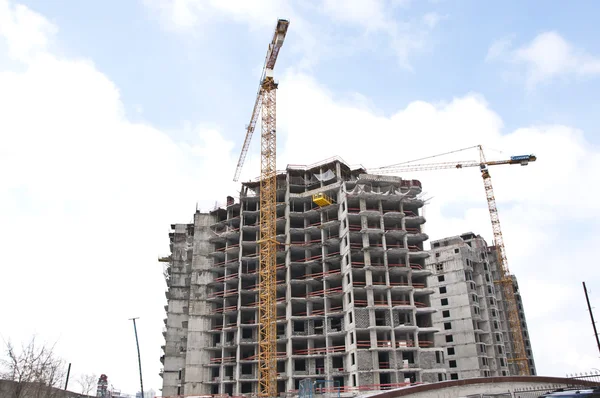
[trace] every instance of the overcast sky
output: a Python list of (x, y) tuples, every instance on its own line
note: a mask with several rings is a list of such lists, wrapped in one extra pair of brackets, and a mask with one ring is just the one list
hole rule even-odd
[[(72, 374), (107, 373), (110, 383), (130, 394), (138, 390), (137, 358), (131, 317), (138, 316), (145, 386), (158, 390), (165, 299), (162, 266), (156, 258), (168, 254), (169, 224), (190, 222), (197, 205), (206, 211), (240, 190), (231, 180), (252, 107), (266, 50), (278, 17), (290, 18), (291, 24), (276, 67), (278, 81), (278, 165), (307, 164), (336, 155), (367, 167), (382, 166), (483, 143), (492, 159), (535, 152), (539, 160), (527, 167), (505, 166), (491, 169), (511, 271), (518, 275), (539, 375), (560, 375), (600, 368), (600, 362), (580, 284), (587, 281), (593, 304), (600, 304), (600, 270), (598, 266), (600, 142), (597, 119), (600, 109), (600, 49), (597, 2), (437, 0), (311, 0), (307, 1), (245, 0), (132, 0), (128, 1), (0, 0), (0, 301), (0, 335), (17, 343), (37, 333), (38, 339), (57, 343), (57, 352), (73, 365)], [(428, 198), (426, 231), (432, 240), (473, 230), (491, 241), (491, 228), (481, 179), (477, 169), (412, 173), (403, 177), (421, 179)], [(242, 175), (244, 180), (258, 175), (258, 143), (255, 138)], [(455, 155), (459, 159), (477, 159), (476, 151)]]

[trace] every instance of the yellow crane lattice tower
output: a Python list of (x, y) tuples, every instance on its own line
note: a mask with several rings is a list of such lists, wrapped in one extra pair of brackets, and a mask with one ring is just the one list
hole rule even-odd
[(260, 217), (260, 223), (258, 288), (259, 302), (258, 308), (259, 350), (258, 354), (259, 388), (258, 395), (262, 397), (277, 397), (276, 306), (276, 252), (277, 248), (276, 235), (276, 90), (278, 86), (273, 77), (273, 69), (288, 28), (289, 21), (280, 19), (277, 24), (273, 38), (269, 46), (253, 111), (234, 177), (234, 181), (238, 181), (259, 114), (262, 108), (261, 131), (261, 169), (259, 189)]

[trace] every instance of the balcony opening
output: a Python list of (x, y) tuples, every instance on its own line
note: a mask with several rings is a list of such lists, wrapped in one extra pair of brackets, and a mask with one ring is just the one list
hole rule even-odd
[(294, 321), (293, 325), (293, 329), (295, 333), (304, 333), (306, 330), (304, 321)]
[[(254, 324), (255, 322), (255, 315), (253, 314), (242, 313), (241, 318), (241, 323), (244, 324)], [(246, 303), (246, 305), (250, 304), (251, 303)]]
[[(380, 386), (382, 390), (386, 390), (392, 388), (391, 383), (391, 375), (388, 373), (380, 373), (379, 376)], [(380, 369), (388, 369), (386, 368), (382, 368), (380, 365)]]
[(278, 338), (285, 338), (286, 334), (285, 329), (285, 325), (277, 325), (277, 331), (276, 333)]
[[(211, 394), (216, 395), (218, 395), (218, 385), (212, 385), (211, 388)], [(178, 386), (177, 389), (177, 395), (181, 395), (181, 386)]]
[(295, 298), (306, 298), (306, 290), (305, 286), (300, 286), (292, 285), (291, 290), (291, 296)]
[(297, 371), (302, 371), (302, 372), (306, 371), (306, 360), (302, 359), (297, 359), (295, 360), (294, 361), (294, 370)]
[(241, 383), (241, 393), (244, 394), (248, 394), (253, 392), (252, 389), (252, 383), (248, 382), (244, 382), (246, 383)]
[(387, 323), (386, 316), (385, 312), (381, 311), (376, 311), (375, 314), (375, 325), (378, 326), (388, 326)]
[(254, 349), (250, 348), (245, 348), (247, 349), (242, 349), (240, 352), (240, 356), (241, 360), (251, 360), (256, 358), (254, 358), (255, 354)]
[(335, 317), (337, 318), (332, 318), (330, 319), (331, 323), (331, 331), (341, 331), (342, 318), (339, 318)]
[(389, 353), (387, 352), (379, 352), (378, 355), (379, 369), (390, 369), (390, 362)]
[(333, 369), (334, 370), (343, 371), (344, 365), (343, 361), (343, 357), (339, 356), (333, 356), (335, 357), (331, 357), (331, 365)]
[(318, 335), (322, 335), (323, 333), (323, 320), (314, 320), (314, 334)]
[(325, 363), (324, 358), (316, 358), (315, 360), (316, 374), (322, 375), (320, 374), (325, 374)]
[(250, 364), (242, 364), (241, 367), (241, 374), (244, 375), (252, 375), (252, 365)]
[(251, 339), (253, 336), (253, 330), (249, 328), (242, 328), (242, 339)]

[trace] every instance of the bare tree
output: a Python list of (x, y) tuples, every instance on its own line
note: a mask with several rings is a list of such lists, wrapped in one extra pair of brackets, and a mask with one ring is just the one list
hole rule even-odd
[(94, 374), (83, 374), (78, 377), (77, 382), (79, 385), (81, 389), (81, 394), (86, 395), (90, 395), (96, 385), (98, 381), (98, 377)]
[(5, 356), (0, 359), (0, 378), (8, 380), (14, 381), (15, 385), (13, 396), (15, 398), (30, 397), (53, 397), (52, 387), (59, 387), (64, 377), (65, 371), (64, 361), (54, 354), (54, 346), (38, 345), (34, 336), (29, 343), (22, 345), (20, 350), (16, 348), (10, 341), (5, 344)]

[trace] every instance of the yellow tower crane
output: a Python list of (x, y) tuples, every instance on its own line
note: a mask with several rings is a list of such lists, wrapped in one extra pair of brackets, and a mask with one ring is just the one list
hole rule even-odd
[(273, 70), (281, 47), (284, 41), (289, 24), (287, 20), (279, 19), (271, 42), (268, 49), (256, 98), (250, 122), (234, 176), (234, 181), (238, 181), (259, 114), (262, 107), (261, 134), (261, 167), (259, 191), (260, 211), (259, 266), (259, 286), (258, 290), (259, 298), (259, 351), (258, 356), (259, 378), (259, 388), (258, 395), (262, 397), (273, 397), (277, 396), (276, 349), (276, 250), (277, 246), (276, 237), (276, 90), (278, 85), (273, 78)]
[[(509, 270), (505, 247), (500, 224), (499, 217), (488, 166), (518, 164), (524, 166), (531, 162), (536, 161), (536, 156), (532, 155), (511, 156), (510, 159), (498, 161), (486, 161), (482, 145), (445, 153), (453, 153), (474, 148), (479, 148), (480, 161), (461, 161), (423, 164), (414, 164), (410, 162), (374, 169), (369, 169), (369, 172), (377, 174), (386, 173), (384, 174), (416, 171), (420, 171), (472, 167), (480, 167), (481, 174), (483, 179), (490, 217), (493, 229), (494, 241), (496, 248), (499, 269), (501, 278), (498, 282), (502, 287), (508, 318), (510, 330), (512, 335), (513, 353), (509, 361), (516, 364), (520, 375), (530, 375), (529, 363), (527, 359), (518, 309), (516, 304), (513, 280)], [(446, 154), (432, 156), (434, 157)]]

